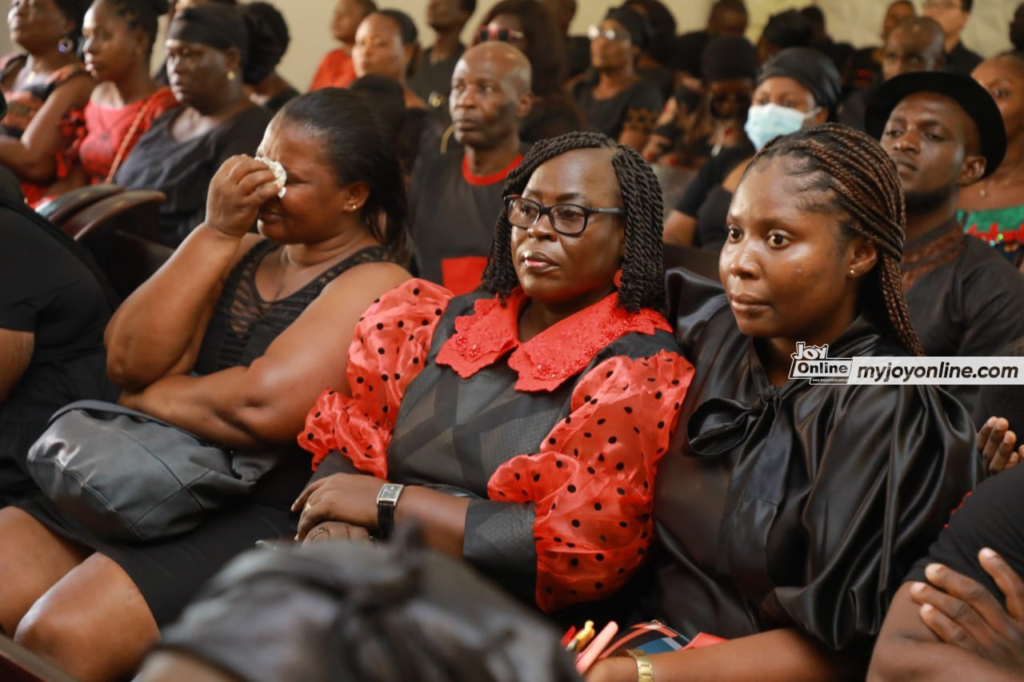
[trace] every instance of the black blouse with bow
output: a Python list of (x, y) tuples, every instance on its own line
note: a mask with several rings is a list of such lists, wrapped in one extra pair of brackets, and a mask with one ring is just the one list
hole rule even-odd
[[(923, 554), (979, 474), (969, 415), (951, 395), (931, 386), (876, 386), (810, 385), (806, 380), (791, 380), (777, 388), (770, 383), (753, 340), (740, 333), (722, 290), (711, 282), (680, 270), (668, 273), (669, 292), (683, 352), (696, 363), (696, 373), (683, 406), (679, 429), (659, 471), (655, 500), (656, 529), (664, 549), (656, 567), (655, 611), (668, 625), (691, 637), (699, 631), (731, 639), (781, 627), (793, 627), (839, 651), (869, 643), (879, 630), (890, 601), (909, 568)], [(829, 349), (829, 357), (906, 355), (899, 346), (883, 338), (870, 322), (859, 317)]]

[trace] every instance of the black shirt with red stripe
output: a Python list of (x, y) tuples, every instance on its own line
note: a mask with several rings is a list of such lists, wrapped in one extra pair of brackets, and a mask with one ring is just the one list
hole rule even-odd
[(522, 160), (522, 153), (508, 166), (495, 174), (484, 176), (472, 175), (463, 152), (459, 151), (445, 154), (417, 164), (410, 181), (410, 204), (413, 217), (411, 230), (415, 263), (420, 277), (444, 286), (457, 295), (470, 292), (478, 287), (490, 250), (493, 233), (502, 208), (502, 191), (505, 178)]

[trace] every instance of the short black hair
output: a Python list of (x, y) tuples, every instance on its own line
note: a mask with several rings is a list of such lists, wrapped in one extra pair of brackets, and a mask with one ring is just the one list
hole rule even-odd
[(477, 4), (476, 0), (460, 0), (460, 6), (463, 12), (470, 16), (474, 14), (476, 10)]
[(346, 89), (323, 88), (290, 100), (274, 118), (300, 125), (323, 142), (324, 154), (333, 169), (338, 185), (359, 181), (368, 184), (369, 195), (363, 208), (363, 214), (367, 227), (376, 239), (389, 247), (399, 257), (403, 257), (403, 242), (408, 220), (408, 204), (402, 167), (389, 135), (364, 96)]
[[(520, 164), (508, 175), (503, 190), (503, 197), (521, 194), (538, 167), (549, 160), (571, 151), (586, 149), (607, 149), (613, 152), (612, 163), (619, 186), (625, 212), (625, 251), (622, 264), (622, 276), (619, 288), (619, 305), (632, 313), (645, 308), (663, 310), (665, 300), (663, 254), (663, 212), (662, 193), (656, 175), (638, 151), (623, 145), (600, 133), (590, 132), (573, 132), (538, 142), (528, 151)], [(501, 210), (492, 242), (490, 257), (482, 279), (482, 288), (505, 298), (519, 285), (510, 245), (512, 226), (505, 211)]]

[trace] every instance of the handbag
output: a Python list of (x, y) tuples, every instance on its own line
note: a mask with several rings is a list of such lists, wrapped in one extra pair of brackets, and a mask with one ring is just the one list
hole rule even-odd
[(207, 513), (235, 498), (251, 492), (257, 480), (275, 466), (280, 456), (267, 452), (234, 452), (146, 414), (108, 402), (85, 400), (69, 404), (52, 416), (45, 431), (31, 447), (27, 457), (29, 474), (58, 510), (78, 524), (108, 539), (132, 542), (149, 542), (195, 529)]

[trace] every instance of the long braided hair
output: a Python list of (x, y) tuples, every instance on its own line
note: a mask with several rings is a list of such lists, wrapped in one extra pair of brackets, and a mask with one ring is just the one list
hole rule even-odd
[(878, 142), (866, 134), (838, 124), (825, 124), (773, 139), (755, 156), (746, 171), (770, 159), (785, 158), (795, 160), (799, 165), (787, 170), (788, 174), (808, 177), (807, 191), (831, 192), (837, 208), (849, 217), (840, 224), (845, 239), (858, 233), (879, 247), (879, 261), (866, 278), (866, 288), (861, 295), (861, 308), (872, 320), (888, 330), (911, 354), (922, 356), (924, 352), (912, 323), (903, 291), (899, 267), (902, 257), (906, 220), (903, 193), (896, 167)]
[[(661, 190), (655, 174), (637, 151), (619, 144), (603, 134), (590, 132), (575, 132), (538, 142), (532, 147), (519, 165), (507, 176), (502, 196), (521, 194), (536, 169), (549, 160), (571, 151), (585, 149), (608, 149), (613, 151), (612, 163), (619, 185), (625, 212), (625, 251), (622, 264), (622, 276), (619, 288), (619, 305), (632, 313), (648, 307), (661, 311), (664, 305), (662, 218), (663, 208)], [(483, 275), (482, 286), (486, 290), (506, 298), (519, 284), (511, 251), (511, 225), (503, 209), (497, 221), (488, 264)]]

